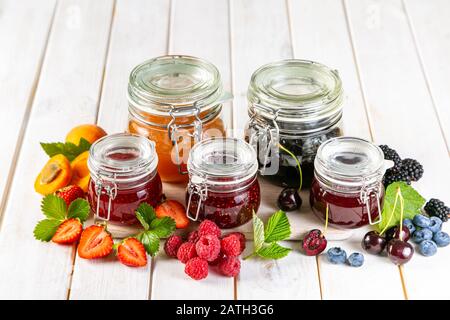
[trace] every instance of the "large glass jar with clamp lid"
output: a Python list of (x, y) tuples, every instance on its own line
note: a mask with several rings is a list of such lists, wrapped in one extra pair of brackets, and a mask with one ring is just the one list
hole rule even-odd
[(88, 190), (88, 200), (96, 218), (118, 224), (132, 225), (138, 222), (135, 212), (139, 205), (145, 202), (155, 207), (162, 199), (162, 183), (157, 171), (158, 158), (155, 149), (155, 144), (144, 137), (127, 134), (113, 134), (100, 139), (92, 145), (89, 152), (88, 165), (91, 178)]
[(328, 222), (332, 225), (339, 228), (354, 228), (369, 224), (378, 224), (381, 220), (381, 210), (383, 205), (384, 191), (382, 179), (389, 162), (384, 160), (383, 151), (375, 145), (362, 139), (350, 137), (340, 137), (329, 140), (320, 146), (315, 159), (315, 174), (310, 193), (310, 202), (313, 212), (321, 219), (325, 221), (328, 212)]
[(214, 138), (205, 140), (195, 145), (191, 151), (188, 163), (189, 180), (186, 197), (188, 217), (193, 221), (208, 219), (213, 221), (221, 228), (233, 228), (244, 224), (252, 219), (253, 212), (257, 213), (260, 203), (260, 189), (257, 177), (258, 164), (256, 158), (256, 154), (253, 148), (243, 140), (232, 138)]
[(231, 95), (224, 91), (219, 71), (215, 66), (205, 60), (188, 56), (162, 56), (144, 62), (135, 67), (130, 74), (128, 87), (129, 117), (128, 128), (129, 132), (144, 136), (155, 142), (160, 164), (158, 170), (163, 181), (170, 182), (184, 182), (188, 180), (186, 165), (190, 149), (197, 142), (205, 138), (215, 136), (225, 136), (224, 124), (220, 116), (223, 102), (230, 99)]
[[(303, 186), (309, 187), (313, 177), (313, 167), (315, 155), (321, 143), (331, 138), (342, 135), (342, 107), (343, 93), (340, 79), (337, 72), (320, 63), (303, 60), (286, 60), (268, 64), (255, 71), (252, 76), (248, 91), (248, 113), (250, 117), (246, 132), (246, 139), (257, 149), (261, 175), (279, 185), (299, 188), (300, 174), (297, 164), (297, 159), (301, 164), (302, 170)], [(287, 149), (291, 154), (282, 149)]]

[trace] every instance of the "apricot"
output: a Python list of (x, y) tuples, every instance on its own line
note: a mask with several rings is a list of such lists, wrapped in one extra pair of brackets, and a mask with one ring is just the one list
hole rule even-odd
[(89, 168), (88, 170), (87, 162), (89, 154), (89, 151), (85, 151), (79, 155), (71, 162), (72, 176), (71, 184), (77, 185), (85, 192), (87, 192), (90, 178)]
[(92, 124), (86, 124), (77, 126), (70, 130), (66, 137), (66, 142), (70, 142), (76, 144), (74, 145), (79, 145), (81, 138), (83, 138), (92, 144), (94, 142), (107, 134), (102, 128), (96, 125)]
[(63, 187), (67, 186), (70, 182), (72, 178), (72, 171), (69, 160), (62, 154), (58, 154), (50, 158), (37, 177), (34, 185), (36, 192), (45, 195), (51, 194)]

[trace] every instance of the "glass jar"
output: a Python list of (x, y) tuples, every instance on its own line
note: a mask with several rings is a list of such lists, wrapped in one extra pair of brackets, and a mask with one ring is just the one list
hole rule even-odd
[[(311, 61), (294, 59), (271, 63), (261, 67), (253, 73), (248, 90), (248, 113), (250, 117), (246, 130), (246, 139), (257, 149), (261, 175), (278, 185), (298, 188), (300, 183), (300, 177), (297, 164), (297, 160), (301, 163), (302, 170), (303, 186), (310, 187), (314, 172), (314, 158), (321, 143), (331, 138), (342, 135), (342, 109), (343, 93), (340, 79), (338, 73), (324, 65)], [(280, 148), (280, 144), (294, 155), (296, 159), (291, 155)]]
[(190, 152), (188, 163), (189, 180), (186, 197), (188, 217), (193, 221), (208, 219), (213, 221), (221, 228), (233, 228), (244, 224), (252, 219), (253, 212), (257, 213), (260, 203), (260, 189), (257, 177), (258, 166), (254, 149), (243, 140), (234, 138), (211, 138), (203, 141), (195, 145)]
[(310, 202), (313, 212), (321, 219), (325, 221), (328, 206), (328, 220), (329, 224), (339, 228), (357, 228), (369, 223), (372, 225), (380, 222), (384, 196), (384, 189), (382, 181), (388, 162), (384, 160), (383, 152), (379, 147), (363, 139), (350, 137), (341, 137), (331, 139), (321, 145), (315, 159), (315, 173), (310, 193)]
[(155, 207), (162, 199), (162, 183), (157, 170), (158, 159), (155, 149), (155, 143), (143, 137), (122, 133), (106, 136), (96, 141), (91, 147), (89, 152), (88, 165), (91, 178), (88, 189), (88, 200), (96, 218), (113, 223), (131, 225), (138, 222), (134, 212), (143, 201)]
[(222, 103), (230, 99), (231, 95), (224, 92), (220, 75), (218, 69), (210, 63), (198, 58), (187, 56), (162, 56), (144, 62), (135, 67), (130, 74), (128, 88), (129, 114), (128, 131), (148, 138), (156, 143), (156, 151), (159, 157), (160, 163), (158, 170), (163, 181), (170, 182), (186, 182), (188, 178), (186, 168), (187, 158), (192, 145), (204, 138), (215, 136), (225, 136), (225, 128), (221, 117)]

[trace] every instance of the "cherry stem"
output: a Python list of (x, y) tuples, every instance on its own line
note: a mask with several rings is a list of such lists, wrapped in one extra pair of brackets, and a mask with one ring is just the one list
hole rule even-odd
[(293, 153), (283, 146), (284, 145), (279, 144), (279, 148), (283, 150), (285, 152), (289, 154), (295, 161), (297, 165), (299, 172), (299, 186), (298, 191), (301, 191), (303, 179), (301, 166), (300, 163), (298, 159)]
[(329, 214), (329, 206), (328, 202), (326, 206), (326, 210), (325, 225), (323, 235), (325, 235), (327, 231), (328, 226)]
[(396, 194), (393, 208), (390, 215), (389, 219), (387, 223), (383, 229), (380, 233), (379, 235), (381, 236), (388, 228), (391, 222), (394, 215), (395, 210), (397, 205), (397, 203), (400, 193), (400, 189), (398, 186)]

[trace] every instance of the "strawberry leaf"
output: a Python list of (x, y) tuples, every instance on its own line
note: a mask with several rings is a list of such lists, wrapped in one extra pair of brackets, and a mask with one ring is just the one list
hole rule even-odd
[(67, 206), (65, 202), (62, 198), (58, 197), (55, 195), (50, 194), (50, 195), (45, 196), (42, 200), (41, 205), (41, 209), (44, 215), (49, 219), (51, 219), (61, 221), (65, 219), (66, 217), (67, 210)]
[(259, 256), (265, 259), (278, 259), (282, 258), (286, 256), (290, 253), (291, 249), (290, 248), (286, 248), (279, 245), (275, 242), (272, 242), (270, 245), (262, 247), (257, 253), (258, 255)]
[(78, 218), (82, 223), (88, 219), (90, 211), (90, 207), (88, 201), (84, 199), (79, 198), (71, 202), (68, 210), (68, 214), (67, 217), (70, 218)]
[(137, 218), (145, 230), (149, 230), (151, 222), (156, 218), (156, 215), (154, 210), (153, 207), (146, 203), (141, 203), (135, 213)]
[(149, 229), (159, 237), (166, 237), (173, 233), (176, 229), (176, 225), (175, 220), (169, 217), (164, 217), (162, 218), (157, 218), (151, 221)]
[(253, 212), (253, 221), (254, 241), (254, 251), (257, 252), (261, 249), (264, 243), (264, 225), (261, 219)]
[(143, 245), (149, 255), (154, 256), (158, 253), (160, 245), (160, 240), (158, 236), (159, 235), (157, 235), (151, 231), (146, 231), (139, 233), (136, 237)]
[(276, 212), (270, 217), (265, 226), (265, 242), (269, 243), (271, 242), (283, 240), (287, 239), (291, 234), (290, 224), (285, 212), (280, 210)]
[(46, 242), (50, 241), (57, 230), (62, 221), (51, 219), (46, 219), (38, 222), (33, 232), (34, 233), (34, 237), (38, 240)]

